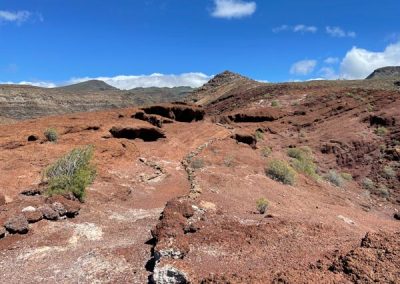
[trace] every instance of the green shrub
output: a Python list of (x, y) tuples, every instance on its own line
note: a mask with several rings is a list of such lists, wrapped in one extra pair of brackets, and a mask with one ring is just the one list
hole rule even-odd
[(271, 106), (274, 107), (280, 107), (280, 104), (278, 100), (274, 100), (271, 102)]
[(338, 187), (342, 187), (343, 186), (345, 182), (341, 175), (336, 172), (337, 171), (331, 170), (323, 177), (332, 184)]
[(342, 178), (346, 181), (351, 181), (353, 180), (353, 176), (349, 173), (346, 173), (344, 172), (340, 174)]
[(375, 134), (379, 136), (385, 136), (388, 132), (387, 128), (380, 126), (382, 127), (377, 127), (379, 128), (375, 129)]
[(373, 189), (373, 193), (379, 196), (384, 198), (388, 198), (390, 195), (389, 189), (384, 185), (380, 185), (379, 187), (374, 190)]
[(267, 146), (265, 148), (264, 146), (261, 150), (261, 155), (265, 157), (268, 157), (272, 152), (272, 148)]
[(286, 163), (285, 161), (277, 160), (272, 160), (269, 164), (266, 170), (266, 174), (271, 178), (284, 184), (294, 185), (296, 177), (296, 173), (291, 166)]
[(290, 148), (287, 152), (288, 156), (294, 159), (292, 162), (293, 167), (298, 171), (317, 179), (319, 178), (318, 174), (316, 173), (317, 169), (317, 165), (314, 163), (312, 154), (312, 150), (308, 147), (304, 147), (300, 148)]
[(371, 191), (372, 190), (375, 188), (375, 184), (374, 183), (371, 179), (367, 178), (364, 178), (362, 182), (362, 184), (363, 188)]
[(389, 179), (390, 178), (392, 178), (396, 176), (396, 172), (395, 171), (392, 167), (388, 166), (385, 166), (382, 171), (382, 176)]
[(191, 167), (194, 169), (200, 169), (204, 167), (204, 160), (199, 158), (195, 158), (197, 159), (193, 159), (191, 162)]
[(262, 131), (258, 130), (256, 130), (255, 135), (257, 141), (265, 140), (264, 139), (264, 133), (263, 135)]
[(44, 133), (45, 138), (46, 136), (47, 141), (53, 142), (57, 142), (58, 138), (58, 134), (56, 130), (53, 128), (48, 128)]
[(46, 193), (51, 196), (57, 194), (62, 194), (70, 192), (81, 201), (84, 200), (86, 188), (94, 181), (96, 174), (96, 168), (91, 162), (94, 151), (94, 146), (86, 146), (88, 147), (74, 149), (51, 165), (44, 171), (43, 178), (47, 182), (48, 186)]
[(256, 201), (256, 205), (257, 211), (261, 214), (265, 214), (266, 210), (267, 211), (269, 204), (268, 200), (264, 198), (261, 198)]

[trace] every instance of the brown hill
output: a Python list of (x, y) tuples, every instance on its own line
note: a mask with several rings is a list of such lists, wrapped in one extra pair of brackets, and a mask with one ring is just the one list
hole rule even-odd
[(109, 91), (118, 90), (118, 88), (112, 86), (100, 80), (90, 80), (86, 81), (70, 85), (60, 87), (56, 88), (63, 91), (76, 92), (88, 92), (105, 91)]

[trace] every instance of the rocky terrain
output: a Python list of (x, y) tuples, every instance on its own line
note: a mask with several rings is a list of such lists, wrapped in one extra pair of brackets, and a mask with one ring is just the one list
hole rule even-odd
[[(400, 78), (387, 78), (357, 81), (322, 81), (299, 83), (265, 84), (225, 71), (186, 98), (186, 102), (68, 114), (18, 121), (6, 122), (0, 127), (0, 276), (9, 283), (397, 283), (400, 278), (400, 188), (400, 88), (394, 83)], [(85, 145), (94, 145), (97, 176), (83, 203), (68, 196), (46, 196), (42, 183), (42, 170), (71, 149)], [(283, 162), (292, 176), (287, 182), (271, 174), (271, 165), (277, 161)], [(56, 129), (59, 134), (57, 143), (48, 142), (42, 133), (49, 128)], [(259, 202), (263, 198), (266, 212), (259, 212)]]
[(35, 118), (51, 115), (63, 114), (77, 112), (87, 112), (108, 109), (150, 104), (162, 102), (181, 101), (193, 91), (188, 87), (164, 88), (137, 88), (130, 90), (119, 90), (101, 81), (95, 80), (88, 81), (63, 87), (53, 88), (42, 88), (30, 86), (16, 85), (0, 85), (0, 123), (7, 121)]

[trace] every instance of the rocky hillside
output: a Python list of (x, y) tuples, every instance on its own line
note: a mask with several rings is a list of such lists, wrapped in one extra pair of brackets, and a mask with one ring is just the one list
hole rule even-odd
[(400, 66), (388, 66), (390, 67), (386, 67), (380, 68), (376, 70), (365, 79), (375, 79), (394, 78), (398, 78), (396, 79), (400, 80)]
[(69, 86), (49, 89), (30, 86), (12, 85), (0, 85), (0, 113), (3, 118), (0, 121), (11, 120), (29, 119), (43, 116), (64, 114), (67, 113), (84, 112), (125, 107), (183, 100), (191, 93), (192, 89), (187, 87), (169, 88), (141, 88), (125, 91), (114, 88), (101, 81), (89, 81)]

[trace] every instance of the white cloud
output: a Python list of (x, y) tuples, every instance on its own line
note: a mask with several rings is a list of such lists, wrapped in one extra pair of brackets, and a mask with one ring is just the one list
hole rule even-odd
[(18, 11), (14, 12), (12, 11), (0, 10), (0, 22), (14, 22), (18, 24), (20, 24), (28, 20), (32, 14), (28, 11)]
[(287, 30), (291, 29), (291, 27), (287, 25), (281, 25), (281, 26), (273, 28), (272, 31), (275, 33), (283, 32), (284, 31), (289, 31)]
[(338, 79), (338, 77), (339, 77), (334, 68), (330, 67), (322, 67), (319, 71), (318, 73), (322, 76), (323, 79), (331, 80)]
[(313, 26), (308, 26), (301, 24), (300, 25), (296, 25), (293, 29), (294, 32), (299, 32), (304, 33), (309, 32), (314, 33), (318, 31), (317, 27)]
[(325, 59), (324, 62), (326, 64), (335, 64), (339, 63), (339, 58), (335, 57), (329, 57)]
[(278, 27), (273, 28), (272, 30), (275, 34), (276, 33), (287, 31), (290, 31), (300, 33), (316, 33), (318, 30), (318, 28), (314, 26), (309, 26), (302, 24), (297, 24), (299, 25), (292, 26), (286, 25), (282, 25)]
[(345, 79), (362, 79), (366, 77), (376, 69), (387, 66), (400, 66), (400, 42), (388, 45), (383, 52), (378, 52), (370, 51), (365, 49), (354, 47), (349, 51), (347, 53), (341, 63), (341, 77)]
[(317, 64), (317, 61), (315, 60), (301, 60), (303, 61), (299, 61), (293, 64), (290, 69), (290, 73), (296, 75), (307, 75), (314, 71), (315, 68)]
[(229, 19), (234, 18), (240, 18), (250, 16), (255, 13), (256, 9), (256, 3), (252, 1), (253, 2), (249, 2), (240, 0), (214, 0), (215, 6), (212, 12), (211, 16), (218, 18), (225, 18)]
[(339, 27), (335, 26), (336, 27), (327, 26), (326, 29), (326, 33), (331, 36), (334, 37), (342, 38), (345, 37), (352, 37), (352, 38), (356, 37), (356, 33), (352, 31), (346, 31)]
[(37, 81), (32, 81), (34, 82), (27, 81), (13, 82), (10, 81), (6, 82), (0, 82), (0, 84), (5, 84), (22, 85), (28, 85), (40, 87), (47, 88), (51, 88), (56, 87), (56, 84), (52, 83), (53, 82)]
[(179, 75), (171, 74), (167, 75), (163, 74), (155, 73), (150, 75), (141, 75), (137, 76), (131, 75), (121, 75), (113, 77), (100, 77), (92, 78), (88, 77), (80, 78), (74, 78), (69, 81), (70, 84), (77, 83), (85, 81), (94, 79), (103, 81), (112, 86), (116, 87), (120, 89), (130, 89), (138, 87), (173, 87), (182, 86), (199, 87), (209, 81), (213, 77), (202, 73), (184, 73)]

